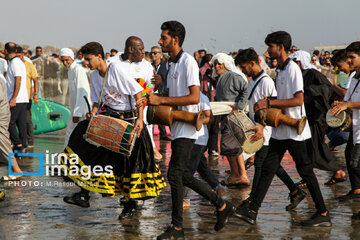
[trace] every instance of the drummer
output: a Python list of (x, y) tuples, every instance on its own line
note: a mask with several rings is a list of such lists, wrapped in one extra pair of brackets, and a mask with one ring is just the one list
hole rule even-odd
[[(81, 187), (81, 192), (76, 193), (72, 196), (63, 198), (65, 202), (83, 207), (89, 207), (89, 191), (101, 193), (106, 196), (112, 196), (123, 195), (130, 206), (124, 208), (119, 217), (121, 220), (124, 215), (130, 216), (136, 211), (135, 200), (145, 200), (149, 198), (156, 197), (166, 185), (160, 171), (154, 161), (152, 147), (149, 134), (146, 128), (143, 128), (143, 106), (141, 105), (135, 109), (135, 101), (141, 98), (141, 92), (143, 89), (130, 75), (123, 63), (119, 62), (111, 64), (108, 69), (104, 60), (104, 53), (101, 44), (94, 42), (89, 42), (81, 48), (85, 61), (93, 72), (91, 76), (92, 88), (91, 93), (91, 97), (94, 103), (92, 115), (96, 114), (100, 96), (100, 92), (103, 91), (103, 96), (101, 100), (104, 104), (101, 108), (102, 114), (109, 115), (116, 118), (122, 118), (126, 121), (133, 124), (135, 128), (138, 128), (138, 138), (135, 143), (131, 156), (129, 157), (116, 153), (101, 147), (97, 147), (86, 142), (83, 138), (89, 123), (88, 119), (80, 122), (73, 132), (69, 140), (69, 144), (64, 151), (68, 155), (72, 153), (76, 153), (81, 161), (75, 166), (71, 163), (63, 164), (67, 169), (85, 166), (95, 166), (110, 167), (114, 170), (112, 174), (103, 174), (99, 177), (94, 171), (90, 171), (90, 177), (87, 181), (82, 175), (68, 177)], [(106, 83), (104, 89), (102, 83), (107, 73)]]
[[(235, 58), (235, 64), (241, 68), (242, 72), (251, 78), (249, 85), (249, 94), (248, 98), (249, 108), (249, 116), (252, 121), (255, 122), (254, 115), (254, 104), (265, 96), (272, 97), (276, 97), (277, 94), (274, 82), (264, 71), (259, 64), (259, 57), (253, 48), (249, 48), (244, 50), (239, 50), (238, 54)], [(249, 197), (246, 201), (251, 202), (258, 186), (261, 184), (259, 180), (262, 171), (262, 167), (266, 158), (269, 148), (269, 142), (272, 131), (272, 127), (268, 126), (265, 127), (258, 122), (254, 128), (256, 132), (255, 136), (252, 138), (256, 141), (264, 137), (265, 141), (263, 147), (256, 153), (254, 162), (255, 170), (252, 187), (252, 190)], [(284, 170), (280, 164), (276, 174), (280, 180), (282, 180), (289, 190), (290, 203), (286, 208), (287, 211), (291, 210), (297, 206), (305, 197), (306, 193), (297, 187), (285, 170)]]
[[(352, 42), (346, 49), (347, 54), (349, 61), (350, 67), (354, 68), (356, 72), (355, 76), (351, 80), (350, 85), (347, 91), (343, 101), (337, 102), (334, 103), (334, 107), (332, 108), (331, 113), (336, 115), (343, 111), (347, 109), (352, 109), (352, 121), (353, 119), (352, 134), (349, 136), (352, 137), (353, 143), (348, 143), (348, 147), (350, 148), (351, 157), (346, 158), (346, 162), (350, 178), (351, 188), (352, 190), (346, 195), (339, 198), (342, 201), (354, 199), (360, 199), (360, 166), (359, 162), (360, 156), (360, 92), (360, 42)], [(360, 219), (360, 212), (353, 214), (353, 218)]]
[[(318, 211), (310, 219), (302, 222), (303, 226), (331, 226), (331, 221), (322, 196), (310, 159), (308, 158), (305, 140), (311, 137), (310, 129), (307, 122), (302, 134), (297, 134), (296, 130), (287, 125), (281, 124), (273, 130), (269, 144), (269, 151), (263, 166), (260, 178), (260, 183), (253, 195), (253, 199), (249, 207), (242, 208), (238, 207), (235, 213), (236, 216), (249, 223), (255, 224), (258, 211), (271, 183), (274, 176), (286, 151), (288, 150), (295, 162), (299, 174), (305, 181)], [(268, 51), (271, 58), (276, 58), (279, 66), (277, 70), (276, 84), (277, 92), (277, 99), (265, 98), (257, 102), (254, 106), (254, 113), (258, 110), (272, 107), (281, 108), (285, 115), (296, 119), (300, 119), (306, 116), (303, 101), (303, 80), (300, 68), (287, 56), (291, 46), (291, 35), (283, 31), (278, 31), (267, 35), (265, 42), (268, 46)]]
[[(167, 174), (171, 189), (172, 205), (172, 224), (165, 232), (157, 237), (158, 240), (184, 238), (183, 223), (183, 187), (186, 186), (200, 194), (212, 203), (217, 209), (216, 213), (217, 219), (214, 230), (218, 231), (222, 229), (233, 212), (233, 205), (219, 197), (205, 184), (201, 181), (193, 177), (189, 170), (188, 164), (191, 151), (198, 136), (195, 127), (188, 123), (175, 121), (171, 127), (171, 145), (172, 153)], [(176, 21), (167, 21), (162, 24), (161, 28), (162, 32), (159, 42), (163, 52), (168, 52), (170, 57), (169, 68), (167, 83), (169, 90), (169, 97), (162, 97), (152, 94), (148, 96), (149, 103), (153, 105), (168, 105), (177, 106), (179, 110), (183, 110), (196, 113), (200, 111), (199, 106), (200, 92), (199, 69), (197, 63), (191, 55), (183, 51), (181, 47), (185, 37), (185, 29), (183, 25)]]
[[(217, 77), (216, 84), (216, 92), (215, 101), (230, 101), (235, 103), (234, 109), (244, 110), (247, 102), (248, 90), (248, 82), (246, 77), (235, 65), (232, 57), (224, 53), (217, 53), (212, 59), (213, 67), (213, 76)], [(238, 141), (234, 136), (229, 125), (226, 115), (222, 115), (220, 120), (221, 124), (221, 155), (225, 155), (229, 162), (230, 166), (230, 176), (226, 179), (222, 181), (222, 184), (229, 186), (233, 186), (246, 187), (250, 186), (250, 181), (246, 172), (242, 148)]]

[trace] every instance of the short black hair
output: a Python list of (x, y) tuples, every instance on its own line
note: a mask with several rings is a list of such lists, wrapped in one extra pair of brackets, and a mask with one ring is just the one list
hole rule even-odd
[(14, 53), (18, 52), (17, 51), (17, 45), (15, 43), (11, 42), (7, 42), (5, 45), (5, 51), (6, 49), (9, 54)]
[(114, 49), (111, 49), (110, 52), (113, 52), (118, 53), (118, 50)]
[(346, 53), (353, 52), (360, 56), (360, 42), (358, 41), (352, 43), (347, 47), (346, 48), (346, 52), (348, 52)]
[(341, 62), (345, 62), (347, 58), (347, 54), (345, 49), (335, 49), (332, 53), (333, 57), (332, 55), (331, 60), (332, 65), (336, 66), (337, 64), (337, 63)]
[(179, 41), (179, 46), (181, 47), (185, 38), (185, 34), (186, 34), (185, 28), (180, 22), (176, 21), (166, 21), (168, 22), (164, 22), (161, 26), (161, 30), (163, 31), (168, 30), (168, 33), (172, 38), (177, 37), (178, 37)]
[(23, 48), (21, 46), (17, 45), (16, 48), (16, 52), (19, 53), (23, 53)]
[(104, 52), (103, 48), (101, 44), (97, 42), (90, 42), (81, 47), (80, 51), (85, 55), (86, 54), (91, 54), (96, 55), (100, 54), (101, 55), (103, 59), (105, 59)]
[(39, 49), (43, 50), (42, 49), (42, 47), (40, 46), (36, 46), (36, 50)]
[(207, 63), (210, 62), (213, 56), (213, 55), (209, 53), (205, 55), (201, 60), (200, 67), (204, 66), (206, 62)]
[(244, 64), (245, 63), (249, 63), (252, 61), (257, 62), (255, 63), (259, 64), (259, 59), (258, 55), (254, 49), (253, 48), (249, 48), (247, 49), (239, 49), (238, 53), (235, 58), (234, 60), (236, 65)]
[(31, 57), (32, 53), (32, 52), (29, 48), (28, 50), (28, 53)]
[(285, 51), (290, 51), (290, 49), (292, 45), (292, 40), (290, 34), (284, 31), (279, 31), (275, 32), (268, 34), (265, 40), (265, 43), (269, 46), (272, 42), (272, 44), (281, 45), (281, 43), (284, 47)]
[(205, 52), (206, 55), (207, 51), (205, 49), (201, 49), (197, 51), (200, 52), (198, 53)]
[(313, 52), (313, 56), (314, 55), (318, 56), (320, 53), (320, 51), (318, 50), (314, 50)]

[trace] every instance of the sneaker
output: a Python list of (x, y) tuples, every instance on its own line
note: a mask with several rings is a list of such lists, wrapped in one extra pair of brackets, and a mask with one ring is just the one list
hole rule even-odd
[(90, 197), (88, 194), (86, 194), (79, 192), (80, 193), (75, 193), (73, 196), (69, 197), (65, 197), (63, 198), (64, 202), (71, 204), (73, 204), (81, 207), (86, 208), (90, 207), (89, 201)]
[(121, 214), (120, 214), (118, 219), (121, 220), (128, 219), (132, 217), (136, 211), (137, 207), (137, 205), (136, 201), (130, 200), (131, 201), (127, 201), (124, 205), (124, 207)]
[(350, 191), (345, 195), (338, 197), (338, 200), (341, 201), (345, 201), (355, 199), (360, 199), (360, 194), (355, 194), (352, 190)]
[(0, 201), (4, 201), (5, 199), (5, 193), (2, 191), (0, 191)]
[(166, 231), (157, 237), (157, 240), (174, 239), (184, 239), (184, 233), (183, 229), (179, 230), (176, 230), (174, 226), (171, 226), (167, 228)]
[(306, 196), (307, 194), (302, 190), (300, 189), (299, 188), (295, 194), (289, 194), (290, 204), (286, 206), (286, 211), (289, 211), (297, 207), (297, 206)]
[(214, 156), (218, 156), (219, 155), (217, 151), (213, 150), (214, 151), (211, 151), (210, 155), (216, 157)]
[(316, 227), (329, 227), (332, 225), (331, 222), (330, 217), (328, 212), (326, 216), (321, 215), (321, 214), (317, 212), (309, 219), (301, 222), (302, 227), (303, 226)]
[(226, 206), (222, 211), (217, 210), (216, 213), (217, 217), (217, 221), (214, 227), (214, 230), (217, 231), (221, 230), (226, 224), (228, 220), (228, 218), (232, 215), (234, 214), (235, 208), (230, 202), (226, 201), (225, 200)]
[(246, 203), (244, 203), (243, 207), (241, 204), (240, 206), (236, 208), (234, 215), (235, 216), (253, 225), (256, 223), (257, 213), (254, 212), (249, 209), (250, 208), (246, 206)]

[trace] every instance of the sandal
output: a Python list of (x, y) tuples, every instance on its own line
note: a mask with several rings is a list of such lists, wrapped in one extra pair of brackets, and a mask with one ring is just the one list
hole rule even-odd
[(240, 182), (240, 180), (236, 180), (232, 181), (229, 180), (229, 176), (227, 179), (221, 181), (220, 183), (225, 186), (231, 186), (246, 187), (250, 186), (250, 181), (249, 183), (245, 182)]
[(306, 182), (303, 180), (300, 181), (295, 184), (298, 188), (306, 188)]
[(248, 159), (245, 163), (245, 169), (247, 170), (254, 165), (254, 161), (248, 161)]
[(1, 177), (0, 181), (6, 182), (9, 181), (15, 181), (20, 179), (22, 177), (20, 176), (4, 176), (2, 177)]
[(323, 184), (325, 185), (329, 185), (327, 186), (333, 185), (337, 183), (343, 182), (346, 181), (346, 177), (341, 178), (337, 178), (333, 176), (328, 180), (328, 181)]

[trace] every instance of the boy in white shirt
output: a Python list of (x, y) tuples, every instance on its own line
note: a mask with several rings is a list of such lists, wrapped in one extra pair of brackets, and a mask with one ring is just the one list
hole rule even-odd
[[(305, 140), (311, 138), (310, 128), (307, 122), (302, 134), (297, 134), (296, 130), (287, 125), (281, 124), (276, 128), (273, 128), (272, 135), (269, 144), (269, 151), (263, 166), (260, 178), (260, 185), (254, 194), (253, 200), (248, 207), (243, 208), (239, 206), (234, 215), (249, 223), (255, 224), (258, 211), (281, 161), (287, 149), (291, 155), (295, 162), (299, 174), (305, 181), (318, 211), (309, 219), (300, 223), (305, 226), (331, 226), (331, 223), (328, 210), (327, 210), (310, 160), (307, 153)], [(303, 100), (303, 80), (301, 70), (288, 56), (288, 52), (291, 46), (291, 37), (287, 32), (281, 31), (270, 33), (266, 38), (265, 42), (268, 46), (268, 51), (271, 58), (276, 58), (279, 65), (277, 72), (276, 82), (277, 92), (277, 99), (272, 99), (266, 98), (257, 102), (254, 107), (254, 112), (263, 109), (272, 107), (281, 108), (284, 114), (295, 119), (300, 119), (306, 115)]]

